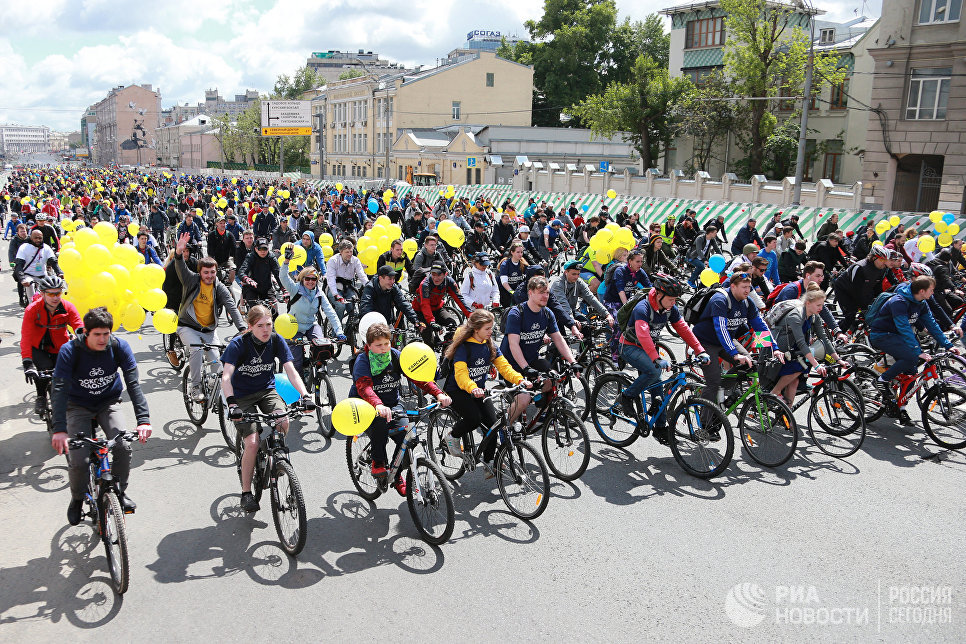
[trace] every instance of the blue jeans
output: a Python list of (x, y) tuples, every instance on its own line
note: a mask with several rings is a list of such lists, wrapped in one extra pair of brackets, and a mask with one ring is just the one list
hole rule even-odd
[(620, 353), (626, 362), (638, 369), (639, 375), (628, 388), (623, 391), (624, 395), (631, 398), (638, 398), (647, 387), (656, 383), (660, 380), (660, 370), (642, 348), (622, 343), (620, 347)]
[(701, 273), (706, 267), (703, 261), (698, 259), (688, 259), (687, 262), (695, 267), (688, 281), (692, 283), (697, 283)]
[(888, 333), (872, 333), (870, 337), (872, 346), (886, 353), (894, 358), (895, 362), (887, 371), (882, 374), (882, 379), (888, 382), (895, 378), (899, 373), (915, 374), (918, 366), (918, 353), (908, 347), (906, 343), (898, 334)]

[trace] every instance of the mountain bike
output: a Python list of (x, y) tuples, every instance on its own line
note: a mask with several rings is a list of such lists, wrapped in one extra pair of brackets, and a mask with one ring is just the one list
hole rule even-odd
[[(335, 431), (331, 421), (332, 410), (338, 402), (331, 380), (327, 372), (327, 362), (333, 358), (335, 354), (336, 343), (326, 339), (317, 339), (309, 340), (302, 337), (286, 341), (294, 350), (303, 351), (303, 372), (301, 376), (307, 391), (313, 395), (316, 407), (315, 414), (320, 433), (327, 438), (331, 438)], [(315, 351), (310, 350), (308, 356), (304, 355), (306, 346), (315, 347)]]
[[(516, 435), (507, 429), (507, 417), (501, 417), (490, 427), (479, 426), (484, 435), (478, 447), (475, 443), (474, 431), (463, 437), (463, 450), (461, 458), (452, 456), (444, 446), (442, 436), (447, 429), (451, 430), (458, 420), (456, 413), (448, 407), (429, 419), (428, 452), (448, 480), (456, 481), (468, 470), (473, 471), (484, 462), (483, 455), (489, 442), (498, 441), (499, 445), (495, 454), (493, 470), (502, 499), (511, 513), (522, 519), (529, 520), (537, 518), (545, 511), (549, 499), (550, 485), (547, 467), (536, 450), (523, 440), (522, 434)], [(523, 384), (510, 387), (490, 389), (488, 398), (498, 397), (510, 403), (517, 394), (527, 391)]]
[(53, 370), (44, 370), (38, 372), (38, 377), (46, 380), (46, 404), (41, 414), (41, 418), (45, 423), (49, 434), (53, 434), (53, 417), (51, 397)]
[[(653, 431), (661, 431), (661, 425), (666, 426), (666, 440), (676, 461), (691, 476), (708, 479), (720, 474), (729, 466), (734, 450), (734, 440), (728, 418), (716, 404), (698, 397), (700, 386), (687, 371), (699, 363), (695, 358), (670, 366), (674, 375), (647, 388), (640, 395), (641, 410), (648, 410), (635, 418), (628, 417), (620, 404), (620, 393), (632, 384), (631, 376), (623, 372), (607, 373), (599, 378), (592, 393), (591, 414), (595, 428), (606, 443), (616, 447), (627, 447), (639, 437), (647, 437)], [(645, 394), (651, 390), (654, 403), (647, 407)]]
[[(137, 432), (120, 432), (112, 439), (98, 439), (79, 434), (67, 443), (71, 449), (89, 449), (89, 472), (88, 485), (84, 501), (86, 508), (85, 516), (90, 518), (105, 547), (109, 569), (115, 590), (120, 596), (128, 590), (130, 573), (124, 512), (118, 497), (120, 491), (111, 471), (110, 450), (121, 440), (130, 442), (138, 438)], [(93, 420), (91, 434), (96, 437), (97, 422)]]
[(226, 349), (224, 344), (202, 343), (190, 343), (190, 348), (203, 350), (205, 354), (198, 386), (203, 398), (200, 402), (193, 401), (190, 380), (190, 368), (185, 368), (182, 375), (182, 391), (184, 404), (188, 415), (193, 424), (200, 428), (208, 417), (209, 411), (214, 411), (217, 416), (220, 429), (226, 444), (231, 449), (235, 449), (235, 437), (227, 422), (227, 403), (223, 394), (221, 379), (223, 371), (222, 362), (213, 356), (213, 351)]
[(827, 376), (809, 375), (819, 380), (813, 384), (808, 396), (800, 396), (791, 407), (793, 413), (809, 402), (807, 421), (808, 434), (817, 447), (825, 454), (838, 458), (844, 458), (856, 453), (863, 443), (866, 431), (866, 415), (862, 391), (851, 378), (856, 371), (856, 367), (845, 368), (838, 364), (825, 365)]
[(368, 431), (346, 440), (346, 458), (350, 476), (361, 497), (372, 502), (388, 490), (389, 483), (395, 481), (402, 471), (406, 470), (406, 495), (408, 508), (418, 532), (426, 542), (436, 545), (442, 544), (450, 538), (455, 524), (454, 505), (450, 488), (436, 463), (429, 457), (421, 421), (430, 419), (437, 413), (438, 403), (434, 402), (420, 409), (404, 411), (404, 416), (394, 412), (394, 419), (407, 418), (408, 424), (396, 432), (406, 432), (405, 437), (393, 461), (386, 478), (380, 482), (372, 474), (371, 442)]
[[(351, 361), (355, 354), (355, 349), (359, 347), (357, 340), (360, 318), (358, 311), (360, 300), (359, 290), (352, 284), (341, 278), (336, 278), (344, 285), (345, 313), (345, 322), (343, 326), (343, 333), (346, 338), (346, 342), (336, 342), (334, 357), (339, 358), (345, 345), (349, 348), (347, 359)], [(322, 324), (323, 332), (329, 337), (334, 336), (333, 329), (326, 318)], [(361, 338), (363, 345), (366, 339)]]
[[(285, 442), (285, 435), (279, 431), (278, 424), (285, 417), (293, 418), (303, 414), (306, 410), (301, 402), (296, 402), (281, 413), (265, 414), (254, 412), (243, 413), (241, 422), (258, 424), (259, 445), (252, 482), (252, 491), (256, 500), (260, 500), (263, 490), (269, 489), (274, 523), (282, 547), (290, 556), (295, 556), (303, 549), (306, 540), (307, 522), (304, 498), (301, 486), (295, 474)], [(234, 431), (234, 451), (236, 455), (236, 471), (241, 481), (241, 462), (244, 449), (240, 432)]]

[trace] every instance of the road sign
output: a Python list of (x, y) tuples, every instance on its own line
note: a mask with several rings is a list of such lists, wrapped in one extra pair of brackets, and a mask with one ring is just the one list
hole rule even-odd
[(311, 134), (311, 108), (310, 101), (272, 101), (261, 101), (261, 127), (263, 136), (298, 136)]
[(475, 157), (468, 157), (467, 160), (467, 167), (476, 167), (477, 165), (477, 158)]
[(600, 172), (608, 172), (610, 168), (610, 166), (609, 162), (603, 162), (603, 161), (599, 163), (599, 168)]

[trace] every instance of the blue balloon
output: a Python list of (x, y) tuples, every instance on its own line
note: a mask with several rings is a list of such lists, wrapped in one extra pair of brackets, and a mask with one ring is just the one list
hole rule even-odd
[(368, 210), (373, 214), (377, 213), (379, 209), (378, 203), (373, 199), (368, 202)]
[(952, 225), (955, 221), (955, 217), (956, 216), (951, 213), (947, 213), (943, 216), (942, 221), (948, 225)]
[(718, 254), (714, 254), (709, 258), (708, 265), (710, 269), (717, 273), (721, 273), (724, 271), (726, 264), (726, 259), (722, 255)]
[(299, 400), (300, 396), (297, 390), (291, 383), (285, 374), (275, 374), (275, 387), (278, 394), (286, 405), (290, 405)]
[(584, 213), (588, 212), (589, 210), (589, 205), (585, 204), (581, 206), (581, 208)]

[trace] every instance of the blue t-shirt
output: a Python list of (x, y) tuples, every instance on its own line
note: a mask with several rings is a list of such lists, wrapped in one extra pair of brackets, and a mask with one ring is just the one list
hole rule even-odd
[(59, 351), (53, 374), (53, 378), (62, 378), (68, 382), (68, 401), (87, 409), (97, 409), (120, 398), (124, 387), (119, 371), (136, 368), (136, 362), (129, 344), (121, 338), (117, 338), (117, 348), (109, 344), (105, 351), (94, 351), (78, 346), (75, 341), (66, 342)]
[(651, 307), (650, 297), (646, 297), (633, 308), (626, 329), (625, 338), (632, 337), (634, 344), (638, 345), (636, 333), (636, 322), (640, 320), (647, 321), (651, 338), (656, 345), (663, 330), (668, 324), (673, 324), (682, 319), (681, 313), (675, 305), (668, 310), (660, 312)]
[[(488, 345), (475, 342), (466, 341), (459, 345), (454, 352), (452, 360), (453, 365), (459, 362), (466, 362), (469, 378), (474, 381), (479, 388), (484, 388), (489, 376), (492, 364)], [(450, 393), (461, 390), (456, 380), (454, 371), (452, 368), (444, 384), (443, 390)], [(497, 359), (503, 354), (497, 349)]]
[(349, 397), (359, 397), (358, 391), (355, 383), (361, 378), (371, 378), (373, 385), (373, 391), (379, 398), (384, 406), (393, 407), (399, 404), (399, 392), (401, 381), (401, 371), (399, 367), (400, 350), (390, 349), (392, 355), (390, 366), (377, 375), (372, 375), (370, 364), (367, 353), (360, 353), (352, 366), (352, 379), (353, 383), (349, 391)]
[(273, 333), (269, 341), (259, 350), (249, 332), (233, 339), (222, 354), (221, 361), (225, 364), (233, 364), (235, 368), (231, 381), (235, 397), (245, 396), (275, 388), (274, 371), (276, 358), (283, 365), (294, 360), (287, 344), (277, 333)]
[(508, 278), (508, 287), (511, 292), (515, 291), (518, 286), (524, 281), (525, 277), (524, 269), (521, 263), (514, 264), (511, 260), (508, 259), (501, 263), (499, 270), (501, 278), (504, 276)]
[(729, 290), (719, 290), (709, 301), (698, 322), (693, 328), (694, 334), (704, 347), (720, 345), (733, 357), (739, 352), (735, 340), (746, 332), (749, 327), (759, 332), (768, 332), (768, 328), (760, 316), (757, 309), (748, 298), (740, 302), (734, 298)]
[(510, 349), (509, 340), (509, 335), (516, 334), (520, 336), (519, 344), (524, 357), (528, 365), (537, 359), (539, 351), (543, 344), (543, 338), (548, 335), (559, 331), (554, 315), (546, 307), (535, 314), (527, 303), (513, 307), (508, 314), (506, 331), (499, 349), (514, 369), (519, 371), (522, 367), (517, 364)]
[(623, 290), (629, 299), (634, 289), (638, 287), (651, 288), (652, 284), (643, 269), (639, 269), (636, 274), (633, 274), (626, 263), (615, 269), (612, 280), (606, 287), (604, 295), (604, 302), (620, 302), (619, 292)]

